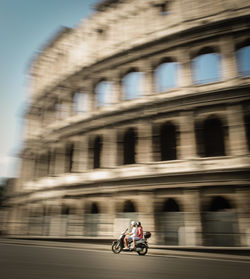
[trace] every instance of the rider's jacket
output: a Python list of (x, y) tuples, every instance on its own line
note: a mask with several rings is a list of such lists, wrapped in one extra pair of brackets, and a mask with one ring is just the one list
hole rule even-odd
[(140, 239), (144, 238), (143, 237), (143, 230), (141, 226), (139, 227), (138, 227), (137, 231), (137, 235), (139, 238)]

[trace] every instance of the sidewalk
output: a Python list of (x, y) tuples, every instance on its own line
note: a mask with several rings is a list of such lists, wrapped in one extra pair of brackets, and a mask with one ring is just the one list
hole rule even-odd
[[(221, 260), (242, 261), (250, 261), (250, 247), (203, 247), (170, 246), (166, 246), (152, 245), (151, 246), (149, 242), (149, 248), (148, 255), (154, 256), (177, 257), (187, 257), (192, 258)], [(73, 238), (74, 242), (65, 241), (60, 239), (59, 241), (51, 240), (24, 239), (10, 238), (0, 238), (0, 243), (6, 244), (29, 245), (48, 247), (60, 248), (92, 250), (101, 251), (109, 251), (112, 253), (111, 249), (111, 245), (112, 241), (108, 244), (92, 243), (85, 243), (77, 242)]]

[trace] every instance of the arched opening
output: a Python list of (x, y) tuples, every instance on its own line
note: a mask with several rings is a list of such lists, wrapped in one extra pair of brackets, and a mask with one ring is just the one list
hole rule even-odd
[(94, 141), (93, 148), (93, 168), (96, 169), (101, 167), (101, 162), (102, 146), (102, 140), (101, 136), (97, 136)]
[(176, 199), (170, 198), (169, 198), (166, 200), (165, 201), (163, 205), (163, 212), (179, 212), (180, 210), (178, 203), (174, 200)]
[(112, 87), (112, 83), (108, 81), (104, 80), (102, 80), (97, 84), (95, 89), (96, 99), (96, 107), (102, 107), (111, 104), (112, 100), (111, 99)]
[(99, 231), (101, 219), (100, 218), (100, 209), (98, 203), (94, 202), (93, 201), (89, 207), (88, 206), (87, 212), (85, 215), (85, 219), (84, 234), (88, 236), (97, 236), (100, 232)]
[(123, 208), (123, 212), (127, 213), (132, 212), (136, 212), (136, 209), (134, 203), (130, 200), (126, 200), (128, 201), (125, 201)]
[(160, 64), (155, 70), (155, 80), (156, 92), (163, 92), (168, 90), (177, 86), (177, 71), (178, 65), (177, 63), (170, 60), (169, 60)]
[(130, 128), (125, 132), (123, 142), (123, 164), (135, 164), (136, 160), (135, 158), (136, 154), (137, 135), (135, 130), (134, 128)]
[(99, 214), (99, 208), (97, 204), (96, 203), (92, 203), (91, 208), (91, 212), (90, 210), (91, 214)]
[(71, 173), (73, 169), (73, 161), (74, 149), (74, 145), (73, 143), (66, 145), (65, 158), (65, 172), (67, 173)]
[(250, 76), (250, 44), (248, 40), (243, 46), (239, 47), (236, 53), (238, 69), (239, 74), (242, 76)]
[(88, 111), (88, 94), (83, 92), (75, 92), (73, 96), (73, 106), (74, 114), (80, 114)]
[(193, 60), (192, 62), (193, 78), (195, 83), (198, 84), (204, 84), (219, 81), (220, 79), (220, 55), (217, 53), (211, 48), (203, 48)]
[(161, 207), (161, 212), (158, 213), (160, 233), (161, 244), (170, 245), (179, 245), (179, 229), (184, 226), (184, 215), (182, 211), (181, 213), (180, 207), (176, 199), (172, 198), (167, 198), (163, 203)]
[(123, 86), (124, 99), (127, 100), (132, 100), (140, 97), (141, 93), (142, 79), (142, 73), (135, 70), (135, 69), (133, 70), (132, 70), (125, 75), (122, 82)]
[(203, 212), (202, 215), (203, 232), (204, 240), (204, 244), (208, 246), (238, 246), (240, 242), (238, 230), (238, 222), (236, 213), (231, 202), (226, 198), (222, 196), (216, 196), (212, 198), (207, 206), (207, 211)]
[(206, 157), (221, 156), (225, 156), (225, 134), (224, 130), (223, 125), (220, 119), (213, 117), (214, 118), (209, 118), (204, 121), (203, 128), (203, 134), (204, 152), (204, 156)]
[(161, 159), (162, 161), (171, 160), (176, 160), (177, 158), (177, 142), (176, 129), (175, 125), (171, 124), (172, 123), (168, 123), (164, 125), (163, 124), (160, 130), (160, 149)]
[(244, 116), (244, 120), (246, 135), (247, 143), (248, 147), (248, 151), (250, 151), (250, 115), (246, 115)]
[(66, 216), (70, 214), (70, 210), (69, 206), (63, 204), (61, 208), (61, 215), (65, 215)]
[(232, 208), (228, 200), (223, 197), (219, 196), (218, 196), (214, 198), (213, 198), (210, 204), (209, 210), (207, 211), (214, 211), (212, 212), (220, 211), (228, 209), (231, 209)]

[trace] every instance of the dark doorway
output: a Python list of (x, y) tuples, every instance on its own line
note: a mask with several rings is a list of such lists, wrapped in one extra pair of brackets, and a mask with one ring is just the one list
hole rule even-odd
[(225, 144), (224, 146), (225, 138), (225, 134), (221, 120), (217, 118), (209, 118), (204, 121), (203, 130), (203, 134), (204, 152), (204, 156), (206, 157), (221, 156), (225, 156)]
[(171, 160), (176, 160), (177, 156), (176, 147), (177, 142), (176, 137), (176, 129), (175, 125), (171, 124), (172, 123), (167, 123), (162, 126), (160, 130), (160, 147), (161, 159), (162, 161)]
[(102, 145), (102, 138), (99, 136), (97, 136), (94, 141), (93, 150), (94, 155), (93, 164), (93, 168), (96, 169), (101, 167), (101, 161)]
[(245, 125), (246, 135), (248, 147), (248, 151), (250, 151), (250, 115), (245, 115), (244, 119)]
[(136, 133), (134, 129), (133, 128), (129, 128), (125, 133), (124, 135), (124, 139), (123, 143), (124, 145), (123, 152), (124, 164), (134, 164), (135, 162), (136, 143), (137, 142), (136, 135)]
[(65, 172), (67, 173), (71, 173), (73, 169), (73, 159), (74, 145), (72, 144), (68, 144), (66, 148), (66, 152), (65, 157), (66, 158), (65, 165)]

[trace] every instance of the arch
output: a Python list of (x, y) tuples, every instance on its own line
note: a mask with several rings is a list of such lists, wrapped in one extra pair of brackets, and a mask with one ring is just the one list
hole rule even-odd
[(74, 114), (80, 114), (88, 111), (88, 94), (86, 92), (82, 92), (78, 91), (80, 92), (75, 92), (73, 96), (73, 106)]
[(163, 124), (160, 129), (160, 149), (161, 159), (162, 161), (171, 160), (176, 160), (177, 158), (177, 134), (175, 125), (171, 123), (165, 123), (167, 124)]
[(65, 172), (67, 173), (71, 173), (73, 169), (73, 164), (74, 148), (74, 144), (72, 143), (70, 143), (66, 145), (65, 158)]
[(128, 200), (124, 202), (123, 211), (124, 213), (129, 212), (136, 212), (136, 208), (134, 204), (131, 200)]
[(69, 206), (68, 206), (64, 204), (63, 204), (61, 208), (61, 215), (69, 215), (70, 214), (70, 210)]
[(136, 163), (135, 157), (136, 153), (137, 135), (137, 134), (134, 128), (130, 128), (124, 133), (123, 144), (123, 164), (132, 164)]
[(102, 147), (102, 137), (100, 136), (96, 136), (95, 140), (94, 138), (93, 149), (93, 168), (96, 169), (101, 167), (101, 163)]
[(204, 244), (210, 246), (238, 246), (240, 242), (238, 225), (237, 214), (235, 210), (231, 210), (233, 207), (232, 203), (226, 198), (222, 196), (214, 196), (210, 201), (207, 207), (205, 212), (202, 212), (202, 224), (203, 228)]
[(232, 206), (229, 201), (229, 200), (225, 198), (220, 196), (215, 196), (217, 197), (213, 197), (208, 208), (208, 211), (216, 212), (217, 211), (222, 211), (226, 209), (231, 209), (232, 207)]
[(123, 96), (124, 100), (132, 100), (138, 98), (141, 94), (141, 88), (142, 72), (139, 72), (137, 69), (133, 68), (125, 74), (122, 80), (122, 84), (123, 90), (124, 95)]
[(206, 47), (201, 49), (193, 59), (192, 61), (192, 65), (193, 79), (196, 84), (204, 84), (219, 81), (220, 79), (220, 55), (213, 48), (209, 47)]
[(184, 226), (184, 214), (185, 213), (181, 212), (180, 207), (178, 203), (175, 198), (169, 198), (165, 199), (161, 206), (161, 210), (158, 214), (159, 228), (161, 233), (159, 236), (159, 241), (160, 239), (162, 244), (173, 245), (178, 245), (179, 243), (179, 229)]
[(247, 143), (248, 147), (248, 151), (250, 151), (250, 114), (248, 114), (244, 116), (244, 122), (246, 134)]
[(166, 199), (163, 205), (163, 212), (179, 212), (180, 210), (180, 208), (178, 204), (175, 199), (171, 198), (167, 198), (169, 199)]
[(95, 88), (96, 103), (96, 107), (102, 107), (111, 104), (112, 100), (111, 101), (112, 84), (111, 82), (104, 79), (98, 82)]
[(237, 61), (238, 71), (241, 76), (250, 76), (250, 39), (249, 39), (240, 45), (238, 45), (238, 50), (237, 48), (236, 55)]
[(99, 208), (97, 203), (93, 202), (91, 205), (90, 213), (93, 214), (99, 214), (100, 212)]
[(219, 118), (215, 117), (210, 117), (205, 120), (203, 124), (203, 134), (204, 154), (205, 157), (221, 156), (225, 156), (225, 133), (222, 122)]
[(177, 86), (177, 76), (178, 64), (171, 59), (169, 58), (165, 58), (156, 68), (154, 74), (156, 90), (156, 92), (163, 92), (168, 90)]

